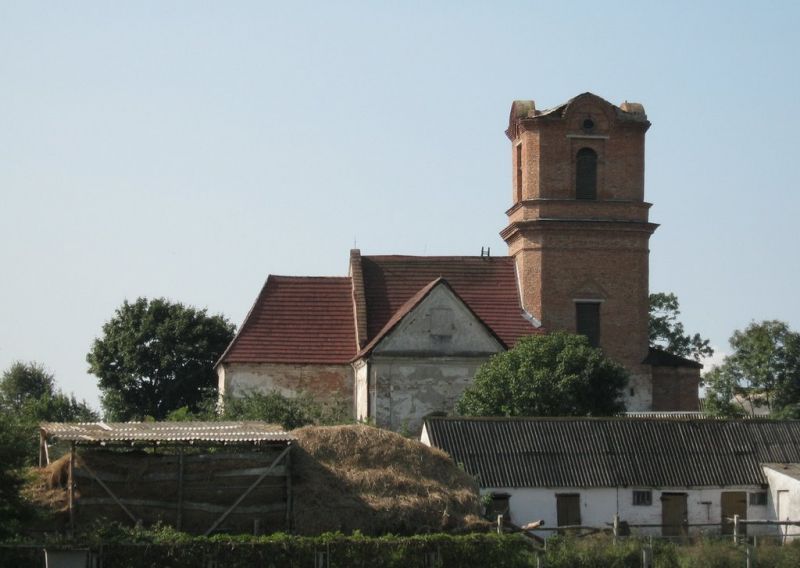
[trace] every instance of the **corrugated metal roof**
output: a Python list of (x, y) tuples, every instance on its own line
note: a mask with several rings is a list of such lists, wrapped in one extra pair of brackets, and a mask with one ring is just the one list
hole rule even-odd
[(626, 486), (681, 487), (746, 485), (761, 485), (767, 483), (761, 465), (765, 463), (800, 463), (800, 421), (748, 420), (744, 421), (613, 418), (462, 418), (431, 418), (426, 421), (427, 433), (432, 445), (447, 452), (485, 487), (607, 487)]
[(85, 444), (113, 445), (140, 442), (176, 444), (207, 443), (236, 444), (255, 444), (269, 442), (292, 442), (296, 437), (277, 426), (258, 421), (241, 421), (239, 422), (167, 422), (87, 423), (42, 423), (40, 426), (47, 438)]

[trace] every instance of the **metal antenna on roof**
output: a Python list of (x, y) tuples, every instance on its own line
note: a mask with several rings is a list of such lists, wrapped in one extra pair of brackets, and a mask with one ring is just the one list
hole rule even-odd
[(481, 250), (481, 258), (486, 257), (486, 258), (490, 257), (490, 247), (483, 247), (482, 245)]

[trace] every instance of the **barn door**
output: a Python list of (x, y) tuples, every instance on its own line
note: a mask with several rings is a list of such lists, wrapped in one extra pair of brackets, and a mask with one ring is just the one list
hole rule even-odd
[[(722, 519), (721, 534), (726, 535), (733, 534), (733, 521), (727, 519), (733, 519), (734, 515), (738, 515), (740, 519), (746, 519), (747, 511), (747, 492), (731, 491), (731, 492), (721, 492), (721, 515)], [(739, 530), (740, 534), (746, 534), (746, 525), (740, 525)]]
[(557, 518), (557, 524), (559, 527), (568, 526), (577, 526), (581, 524), (580, 505), (580, 494), (556, 494)]
[(663, 493), (661, 498), (662, 512), (662, 532), (663, 536), (687, 536), (688, 532), (688, 520), (687, 497), (687, 493)]

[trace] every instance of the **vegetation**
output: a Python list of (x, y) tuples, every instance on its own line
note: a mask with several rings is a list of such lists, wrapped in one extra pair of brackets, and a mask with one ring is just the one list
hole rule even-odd
[(585, 337), (561, 332), (522, 338), (514, 348), (496, 355), (478, 369), (472, 386), (466, 390), (456, 407), (461, 415), (480, 416), (609, 416), (625, 410), (621, 395), (628, 381), (628, 373), (623, 367), (604, 356), (601, 350), (591, 347)]
[(792, 331), (785, 322), (773, 320), (757, 323), (753, 322), (744, 329), (735, 331), (729, 341), (733, 353), (725, 358), (722, 364), (705, 375), (707, 410), (717, 416), (730, 417), (754, 415), (758, 408), (766, 409), (773, 417), (788, 418), (800, 418), (800, 333)]
[(87, 357), (90, 372), (98, 377), (103, 407), (110, 419), (125, 421), (149, 416), (159, 420), (163, 419), (172, 411), (185, 406), (192, 412), (199, 410), (206, 390), (215, 387), (216, 377), (213, 366), (234, 337), (234, 326), (221, 315), (210, 316), (206, 312), (161, 298), (151, 300), (140, 298), (132, 303), (125, 301), (103, 328), (103, 336), (95, 341)]
[(221, 420), (259, 420), (273, 424), (279, 424), (288, 430), (308, 425), (333, 425), (353, 422), (349, 407), (343, 402), (319, 402), (313, 396), (303, 393), (289, 397), (275, 391), (267, 393), (248, 393), (240, 397), (226, 397), (220, 406), (215, 391), (209, 391), (194, 411), (185, 406), (171, 412), (166, 416), (166, 420), (181, 421), (202, 420), (206, 421)]
[(18, 419), (12, 414), (1, 412), (0, 417), (0, 539), (9, 537), (17, 532), (21, 527), (21, 523), (27, 516), (28, 509), (20, 496), (20, 490), (24, 482), (23, 468), (26, 464), (27, 450), (25, 433)]
[(56, 387), (54, 376), (41, 365), (34, 362), (17, 362), (4, 372), (0, 381), (0, 410), (12, 423), (24, 449), (25, 460), (28, 465), (36, 465), (38, 457), (38, 423), (45, 421), (94, 421), (98, 419), (97, 413), (92, 410), (85, 401), (79, 401), (72, 395), (66, 395)]
[(677, 319), (680, 314), (678, 297), (672, 293), (652, 293), (649, 297), (650, 308), (649, 329), (650, 345), (676, 355), (698, 361), (706, 357), (712, 356), (714, 352), (709, 343), (709, 339), (704, 339), (698, 334), (691, 335), (686, 333), (683, 324)]
[[(472, 534), (460, 535), (434, 534), (403, 536), (366, 537), (357, 532), (350, 535), (328, 533), (313, 537), (301, 537), (278, 533), (267, 536), (229, 535), (194, 537), (162, 525), (150, 529), (127, 528), (107, 523), (71, 540), (54, 540), (48, 544), (87, 546), (99, 551), (102, 543), (102, 564), (123, 568), (203, 566), (215, 563), (233, 568), (259, 566), (265, 567), (313, 565), (315, 557), (331, 568), (369, 566), (388, 568), (472, 567), (529, 568), (539, 565), (551, 568), (641, 568), (643, 550), (648, 550), (655, 566), (666, 568), (740, 568), (746, 564), (748, 546), (724, 540), (703, 539), (681, 545), (657, 540), (651, 542), (634, 538), (621, 539), (616, 542), (604, 535), (583, 538), (557, 537), (549, 539), (546, 549), (537, 549), (521, 535)], [(800, 564), (800, 540), (781, 547), (760, 539), (758, 548), (749, 547), (753, 565), (762, 568), (794, 568)], [(0, 552), (0, 568), (24, 566), (44, 566), (42, 551), (37, 547), (17, 547), (6, 545)]]

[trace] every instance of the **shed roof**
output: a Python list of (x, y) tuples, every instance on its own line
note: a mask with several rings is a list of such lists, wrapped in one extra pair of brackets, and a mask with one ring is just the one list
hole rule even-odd
[(800, 463), (800, 421), (748, 420), (744, 421), (612, 418), (430, 418), (424, 423), (430, 444), (446, 451), (485, 487), (610, 487), (629, 486), (660, 487), (696, 487), (767, 484), (761, 465), (768, 462)]
[(277, 426), (258, 421), (218, 422), (165, 422), (89, 423), (43, 423), (39, 426), (46, 438), (66, 441), (87, 445), (124, 445), (140, 442), (163, 444), (192, 444), (196, 443), (235, 444), (243, 445), (295, 441), (296, 437)]

